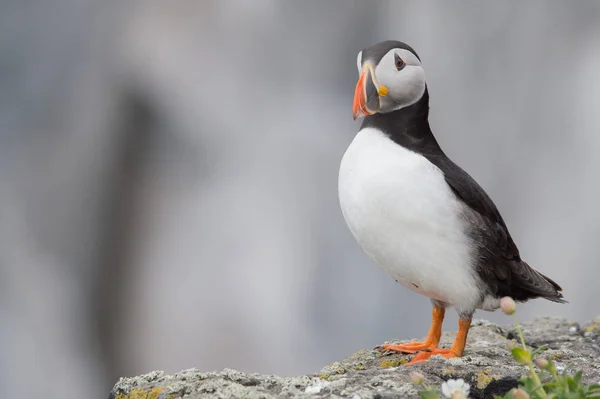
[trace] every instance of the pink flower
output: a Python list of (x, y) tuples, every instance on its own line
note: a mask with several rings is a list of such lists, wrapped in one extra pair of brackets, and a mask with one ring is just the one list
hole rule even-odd
[(546, 359), (540, 358), (539, 358), (535, 360), (535, 365), (541, 369), (545, 369), (548, 367), (549, 363)]
[(512, 398), (517, 399), (528, 399), (530, 398), (529, 394), (525, 391), (519, 388), (512, 390)]
[(503, 313), (507, 314), (508, 315), (512, 315), (516, 310), (516, 304), (514, 300), (510, 297), (502, 297), (500, 301), (500, 307)]
[(418, 372), (414, 371), (409, 373), (409, 377), (412, 383), (419, 385), (423, 383), (424, 381), (424, 375)]

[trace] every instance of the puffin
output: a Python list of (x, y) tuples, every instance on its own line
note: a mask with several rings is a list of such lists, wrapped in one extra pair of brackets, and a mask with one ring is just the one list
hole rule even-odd
[[(429, 122), (429, 94), (421, 58), (411, 46), (400, 41), (388, 40), (363, 49), (358, 53), (357, 64), (359, 76), (353, 99), (353, 119), (363, 118), (362, 124), (341, 159), (338, 178), (338, 196), (343, 217), (352, 235), (368, 256), (398, 283), (431, 299), (432, 319), (429, 331), (424, 341), (379, 346), (380, 351), (413, 354), (410, 364), (426, 361), (434, 354), (449, 358), (463, 356), (469, 328), (476, 310), (494, 311), (500, 307), (500, 298), (509, 297), (518, 302), (541, 298), (565, 304), (559, 285), (523, 260), (502, 216), (491, 198), (473, 178), (445, 154), (433, 134)], [(450, 348), (438, 348), (446, 308), (454, 308), (459, 316), (458, 331)]]

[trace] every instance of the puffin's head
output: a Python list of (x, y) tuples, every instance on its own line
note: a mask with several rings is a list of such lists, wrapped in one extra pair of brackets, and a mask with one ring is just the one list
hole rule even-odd
[(406, 44), (398, 41), (385, 41), (364, 49), (358, 53), (357, 65), (360, 76), (355, 91), (353, 106), (354, 119), (364, 116), (379, 113), (387, 113), (415, 104), (423, 95), (426, 88), (425, 74), (420, 59), (414, 50)]

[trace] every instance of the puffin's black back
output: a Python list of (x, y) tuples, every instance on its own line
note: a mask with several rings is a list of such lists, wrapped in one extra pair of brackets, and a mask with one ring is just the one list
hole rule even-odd
[[(479, 184), (466, 172), (446, 156), (432, 133), (428, 120), (429, 108), (429, 95), (426, 87), (424, 94), (418, 102), (412, 105), (390, 113), (369, 115), (363, 121), (361, 128), (373, 127), (382, 131), (398, 144), (425, 157), (442, 171), (448, 184), (455, 194), (466, 206), (467, 211), (463, 215), (469, 227), (468, 233), (477, 247), (475, 270), (487, 288), (487, 293), (495, 297), (509, 296), (518, 301), (523, 301), (539, 297), (558, 302), (565, 302), (562, 298), (561, 287), (552, 280), (532, 268), (520, 258), (519, 250), (514, 242), (504, 221), (495, 204)], [(400, 42), (381, 42), (381, 48), (373, 50), (372, 56), (386, 53), (399, 44), (416, 54), (410, 47)]]

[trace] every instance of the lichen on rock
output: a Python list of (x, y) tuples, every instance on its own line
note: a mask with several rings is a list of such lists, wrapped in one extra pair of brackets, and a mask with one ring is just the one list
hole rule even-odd
[[(462, 358), (446, 359), (440, 356), (433, 356), (429, 361), (405, 367), (411, 355), (394, 354), (384, 355), (375, 350), (361, 350), (345, 359), (331, 364), (312, 375), (289, 377), (244, 373), (229, 369), (218, 372), (204, 373), (194, 369), (171, 374), (156, 371), (145, 375), (129, 378), (123, 378), (113, 387), (109, 399), (171, 399), (236, 398), (259, 399), (284, 398), (350, 398), (355, 399), (418, 398), (417, 389), (410, 381), (409, 372), (415, 370), (424, 375), (426, 384), (440, 387), (445, 380), (462, 378), (471, 385), (470, 398), (491, 398), (495, 395), (502, 395), (517, 385), (518, 378), (528, 372), (527, 368), (515, 362), (507, 349), (508, 340), (513, 339), (515, 333), (512, 327), (503, 328), (488, 321), (478, 320), (473, 322), (470, 330), (465, 354)], [(559, 368), (568, 368), (568, 372), (583, 370), (583, 383), (600, 383), (600, 317), (581, 327), (576, 323), (557, 318), (537, 318), (533, 322), (522, 324), (527, 346), (544, 349), (544, 356), (553, 359)], [(442, 338), (441, 345), (447, 347), (451, 344), (454, 333), (447, 332)]]

